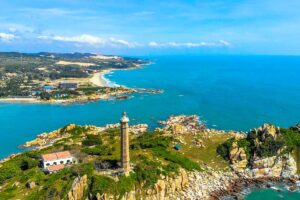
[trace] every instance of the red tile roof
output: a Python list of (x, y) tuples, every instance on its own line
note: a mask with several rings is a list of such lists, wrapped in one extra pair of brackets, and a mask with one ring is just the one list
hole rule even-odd
[(58, 159), (68, 158), (72, 156), (71, 155), (69, 151), (65, 151), (61, 152), (57, 152), (56, 155)]
[(47, 154), (43, 154), (42, 157), (43, 160), (46, 161), (51, 161), (60, 159), (69, 158), (71, 157), (71, 155), (69, 151), (62, 151), (64, 152), (59, 152)]
[(47, 167), (48, 170), (51, 171), (57, 171), (62, 169), (66, 166), (63, 164), (59, 164), (57, 165), (52, 165)]

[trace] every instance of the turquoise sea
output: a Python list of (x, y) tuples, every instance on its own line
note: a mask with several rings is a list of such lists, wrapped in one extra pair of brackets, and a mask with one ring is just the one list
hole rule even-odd
[[(206, 122), (209, 127), (220, 129), (246, 131), (267, 122), (281, 126), (288, 127), (300, 122), (300, 57), (288, 56), (191, 56), (166, 56), (146, 57), (155, 63), (141, 69), (133, 70), (115, 71), (111, 74), (105, 75), (108, 79), (119, 84), (131, 87), (144, 88), (163, 89), (165, 93), (156, 95), (146, 94), (136, 94), (128, 100), (116, 101), (105, 101), (93, 102), (85, 104), (65, 105), (19, 104), (0, 103), (0, 159), (12, 153), (20, 151), (17, 146), (35, 137), (36, 134), (53, 130), (70, 123), (103, 125), (109, 123), (117, 123), (122, 111), (127, 111), (132, 123), (147, 123), (154, 127), (157, 120), (166, 119), (169, 115), (186, 114), (197, 114)], [(261, 199), (270, 191), (265, 190), (252, 193), (248, 199)], [(300, 199), (299, 194), (293, 199)]]

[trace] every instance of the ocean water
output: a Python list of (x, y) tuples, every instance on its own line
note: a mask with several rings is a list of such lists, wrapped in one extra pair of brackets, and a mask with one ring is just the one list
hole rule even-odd
[[(264, 123), (272, 123), (278, 126), (288, 127), (300, 122), (300, 57), (288, 56), (159, 56), (148, 58), (155, 63), (147, 66), (142, 69), (118, 71), (105, 75), (110, 80), (118, 84), (139, 88), (164, 89), (164, 94), (135, 94), (129, 100), (115, 101), (101, 101), (84, 104), (64, 105), (18, 104), (0, 103), (0, 159), (20, 150), (17, 146), (33, 138), (39, 133), (53, 130), (70, 123), (103, 125), (109, 123), (118, 123), (122, 111), (127, 111), (132, 123), (147, 123), (154, 127), (157, 120), (162, 120), (171, 115), (186, 114), (197, 114), (210, 127), (219, 129), (247, 131)], [(249, 199), (260, 199), (256, 195), (259, 191), (250, 195)], [(268, 191), (262, 190), (262, 196)]]
[[(245, 200), (299, 200), (300, 198), (300, 191), (297, 191), (291, 192), (284, 187), (286, 186), (280, 185), (274, 189), (268, 188), (270, 189), (256, 189), (251, 191), (245, 198)], [(281, 190), (276, 190), (279, 189)]]

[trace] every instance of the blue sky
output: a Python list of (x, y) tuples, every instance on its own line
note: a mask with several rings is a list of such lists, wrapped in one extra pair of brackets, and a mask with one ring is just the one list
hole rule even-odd
[(241, 54), (275, 54), (300, 55), (300, 0), (294, 0), (283, 1), (279, 0), (194, 0), (178, 1), (130, 0), (50, 0), (46, 1), (42, 0), (0, 0), (0, 51), (12, 51), (35, 52), (42, 51), (65, 52), (89, 52), (107, 54), (145, 55), (154, 54), (192, 53)]

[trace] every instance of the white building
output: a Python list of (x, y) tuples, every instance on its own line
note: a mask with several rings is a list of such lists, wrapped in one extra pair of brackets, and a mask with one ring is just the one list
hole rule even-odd
[(50, 171), (48, 172), (56, 171), (58, 170), (51, 170), (54, 169), (60, 169), (64, 168), (65, 165), (72, 164), (76, 163), (76, 159), (73, 157), (69, 151), (61, 151), (63, 152), (59, 152), (47, 154), (43, 154), (42, 157), (43, 167), (44, 169)]

